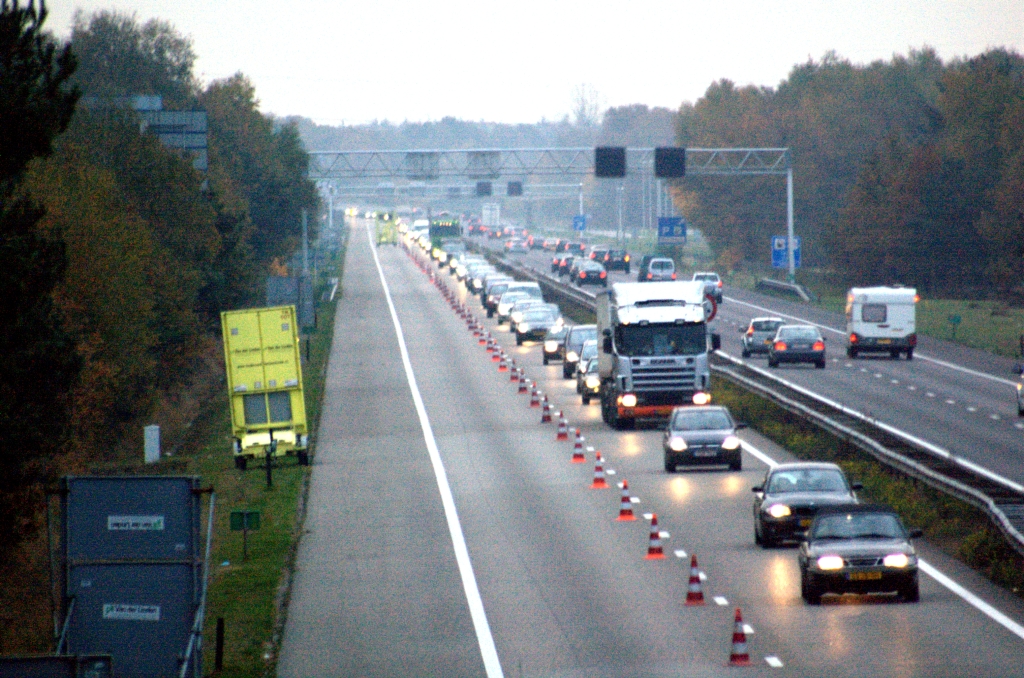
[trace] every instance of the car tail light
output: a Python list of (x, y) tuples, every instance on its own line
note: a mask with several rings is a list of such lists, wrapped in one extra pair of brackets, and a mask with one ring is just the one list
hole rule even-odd
[(825, 346), (823, 341), (818, 341), (813, 344), (812, 349), (812, 350), (817, 351), (823, 351), (825, 350)]
[(594, 252), (591, 252), (589, 256), (590, 259), (594, 259), (596, 255)]
[(912, 347), (916, 346), (917, 340), (916, 333), (909, 335), (908, 339), (909, 343)]
[(587, 276), (586, 272), (584, 271), (580, 271), (579, 274), (578, 273), (580, 279), (586, 278)]
[(783, 351), (787, 350), (787, 346), (784, 342), (780, 341), (776, 342), (775, 341), (774, 347), (773, 347), (775, 351)]
[(610, 261), (610, 255), (606, 254), (603, 260), (606, 262)]
[(606, 278), (606, 273), (607, 272), (603, 271), (601, 273), (600, 271), (599, 277), (602, 279)]
[(717, 287), (722, 288), (723, 286), (723, 281), (719, 280), (717, 283)]
[(671, 279), (674, 280), (677, 278), (676, 273), (673, 272), (671, 275)]
[(746, 332), (746, 334), (749, 338), (749, 336), (753, 336), (754, 332), (754, 330), (752, 326), (751, 327), (750, 326)]
[(650, 273), (647, 274), (647, 279), (649, 279), (649, 280), (653, 278), (653, 275)]
[(627, 253), (627, 255), (625, 255), (623, 259), (625, 262), (629, 262), (630, 261), (630, 257)]
[(850, 338), (849, 337), (850, 344), (856, 344), (859, 340), (859, 336), (855, 333), (851, 333)]
[(914, 298), (914, 302), (917, 303), (920, 301), (920, 295), (916, 294), (915, 294)]

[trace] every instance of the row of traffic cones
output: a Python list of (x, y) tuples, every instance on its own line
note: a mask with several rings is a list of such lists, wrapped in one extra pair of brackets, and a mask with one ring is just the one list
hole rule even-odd
[[(510, 361), (494, 339), (474, 317), (467, 307), (459, 302), (455, 294), (429, 270), (421, 265), (460, 317), (466, 321), (468, 329), (491, 356), (492, 361), (498, 363), (498, 372), (510, 372), (510, 382), (517, 384), (517, 392), (521, 394), (530, 393), (529, 407), (541, 408), (541, 423), (549, 423), (557, 417), (556, 441), (568, 441), (570, 429), (563, 412), (559, 411), (553, 415), (552, 408), (546, 394), (541, 394), (536, 383), (528, 380), (523, 370), (515, 364), (514, 358)], [(747, 666), (751, 664), (746, 645), (746, 636), (740, 608), (736, 607), (729, 666)], [(696, 554), (691, 554), (689, 579), (685, 606), (704, 606), (705, 602)], [(665, 556), (657, 514), (651, 514), (648, 549), (645, 560), (664, 560)], [(620, 508), (616, 521), (625, 522), (637, 520), (633, 510), (628, 481), (621, 482)], [(604, 458), (598, 450), (595, 454), (595, 466), (591, 489), (609, 489), (604, 468)], [(572, 463), (584, 463), (586, 459), (583, 449), (584, 439), (579, 428), (575, 428)]]

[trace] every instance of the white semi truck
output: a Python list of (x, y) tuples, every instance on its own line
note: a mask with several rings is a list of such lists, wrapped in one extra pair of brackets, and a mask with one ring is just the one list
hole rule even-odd
[(597, 320), (602, 413), (603, 420), (616, 429), (632, 427), (637, 419), (668, 416), (676, 406), (710, 402), (710, 374), (707, 353), (720, 347), (720, 336), (709, 332), (708, 324), (717, 310), (712, 299), (707, 298), (703, 280), (647, 283), (614, 283), (609, 291), (597, 294)]

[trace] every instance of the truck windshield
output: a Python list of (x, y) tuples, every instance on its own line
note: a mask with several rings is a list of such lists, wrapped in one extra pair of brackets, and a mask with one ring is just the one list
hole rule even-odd
[(618, 355), (641, 356), (693, 355), (704, 353), (707, 349), (706, 327), (703, 323), (682, 324), (623, 325), (618, 327), (616, 335), (616, 347)]

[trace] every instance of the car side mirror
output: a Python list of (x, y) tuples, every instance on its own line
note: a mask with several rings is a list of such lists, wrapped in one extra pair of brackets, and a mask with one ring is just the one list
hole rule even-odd
[(914, 528), (909, 530), (909, 538), (914, 539), (919, 538), (923, 536), (923, 531), (919, 528)]
[(759, 493), (763, 492), (763, 486), (755, 486), (750, 489), (754, 493)]
[(851, 489), (854, 491), (859, 491), (863, 490), (863, 484), (858, 482), (856, 482), (851, 484)]
[(712, 346), (712, 350), (716, 351), (721, 349), (721, 338), (720, 334), (716, 333), (712, 333), (711, 338)]
[(602, 343), (602, 348), (603, 352), (607, 354), (611, 354), (613, 349), (612, 340), (611, 336), (605, 336)]

